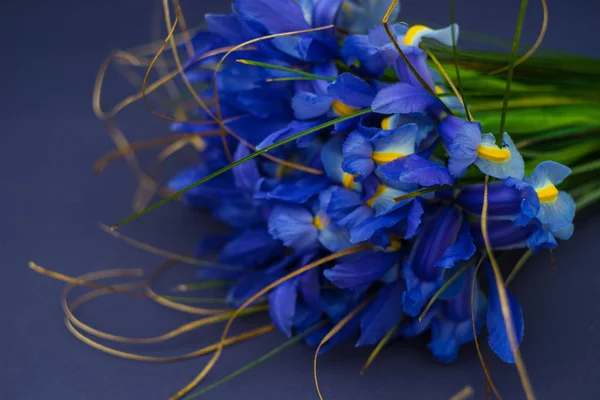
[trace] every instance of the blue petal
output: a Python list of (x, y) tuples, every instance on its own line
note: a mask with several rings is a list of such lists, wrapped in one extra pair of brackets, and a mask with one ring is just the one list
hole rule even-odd
[(407, 219), (407, 227), (405, 235), (405, 239), (410, 239), (416, 235), (419, 227), (421, 223), (421, 218), (424, 213), (423, 207), (420, 199), (417, 199), (411, 203)]
[(410, 263), (403, 263), (403, 270), (404, 276), (406, 283), (406, 289), (403, 295), (403, 299), (404, 311), (409, 315), (415, 317), (420, 314), (421, 310), (441, 285), (440, 280), (430, 281), (425, 281), (421, 280), (414, 274), (413, 269)]
[(327, 249), (332, 252), (336, 252), (348, 249), (352, 244), (350, 241), (350, 236), (347, 230), (341, 226), (332, 224), (319, 230), (318, 238), (320, 243)]
[(452, 185), (454, 181), (447, 168), (443, 166), (425, 159), (413, 153), (407, 157), (398, 159), (378, 167), (378, 171), (388, 179), (399, 182), (416, 184), (426, 187), (440, 185)]
[(245, 231), (228, 242), (223, 248), (220, 254), (220, 261), (227, 264), (245, 265), (252, 267), (261, 267), (268, 263), (269, 261), (281, 256), (283, 253), (283, 248), (278, 240), (272, 238), (270, 234), (264, 229), (253, 229)]
[[(260, 150), (290, 137), (319, 125), (323, 121), (317, 120), (312, 120), (310, 121), (293, 121), (283, 128), (274, 132), (263, 139), (257, 147), (256, 145), (257, 150)], [(297, 141), (299, 147), (301, 147), (301, 141), (308, 137), (310, 143), (316, 134), (304, 136)], [(305, 141), (304, 144), (308, 144)]]
[(381, 288), (377, 296), (369, 306), (361, 320), (361, 335), (356, 345), (357, 346), (376, 344), (387, 332), (399, 322), (402, 315), (402, 295), (404, 291), (404, 286), (401, 280), (388, 284)]
[(360, 68), (365, 70), (369, 74), (378, 77), (382, 75), (388, 66), (381, 55), (379, 49), (370, 43), (369, 38), (365, 35), (349, 35), (345, 41), (341, 49), (341, 55), (347, 65), (353, 65), (357, 60), (360, 64)]
[(407, 211), (403, 209), (399, 209), (384, 215), (368, 218), (362, 222), (353, 226), (350, 232), (352, 243), (358, 243), (369, 240), (374, 235), (381, 229), (389, 228), (397, 224), (407, 216)]
[(276, 186), (274, 190), (268, 194), (268, 198), (300, 204), (305, 202), (312, 197), (317, 195), (327, 188), (329, 182), (327, 178), (322, 176), (311, 176), (311, 177), (300, 179), (292, 183), (282, 183)]
[(392, 130), (383, 130), (381, 131), (370, 139), (373, 145), (373, 151), (376, 153), (396, 153), (400, 157), (401, 157), (415, 153), (415, 148), (418, 132), (418, 128), (416, 124), (412, 123), (408, 123), (397, 127)]
[(526, 178), (525, 181), (530, 184), (536, 189), (541, 189), (548, 186), (550, 184), (557, 185), (561, 183), (571, 172), (570, 168), (553, 161), (544, 161), (537, 166), (529, 178)]
[(401, 329), (401, 335), (408, 337), (414, 337), (418, 336), (429, 328), (434, 318), (438, 315), (439, 311), (439, 303), (435, 302), (429, 311), (421, 321), (419, 318), (413, 318), (409, 319), (406, 323), (402, 324)]
[(458, 133), (459, 132), (466, 129), (476, 129), (479, 136), (481, 135), (481, 128), (479, 124), (475, 125), (469, 122), (462, 118), (451, 115), (447, 115), (439, 122), (438, 127), (439, 134), (442, 139), (445, 146), (448, 147), (453, 143)]
[[(299, 276), (299, 289), (303, 299), (310, 308), (314, 310), (320, 310), (319, 302), (320, 294), (320, 272), (316, 269), (312, 269)], [(302, 262), (303, 266), (308, 264), (312, 259), (305, 258)]]
[(328, 87), (328, 94), (345, 104), (351, 107), (358, 108), (364, 108), (369, 107), (375, 95), (376, 90), (367, 83), (353, 74), (347, 73), (343, 73)]
[[(466, 288), (466, 284), (467, 280), (466, 273), (462, 273), (440, 294), (439, 299), (442, 300), (447, 300), (452, 299), (456, 297)], [(446, 281), (455, 275), (458, 271), (462, 265), (459, 265), (447, 270), (444, 275), (444, 280)]]
[(299, 206), (285, 206), (281, 205), (275, 207), (272, 212), (268, 222), (269, 232), (273, 237), (279, 239), (287, 246), (301, 253), (313, 250), (318, 246), (317, 238), (319, 233), (313, 223), (313, 216), (306, 208)]
[(248, 40), (244, 37), (242, 27), (238, 20), (235, 16), (229, 15), (209, 14), (211, 13), (205, 15), (205, 20), (209, 31), (223, 37), (233, 44), (238, 44)]
[[(524, 173), (524, 160), (516, 148), (512, 140), (508, 134), (504, 132), (503, 137), (503, 147), (510, 151), (510, 157), (505, 162), (497, 162), (477, 157), (475, 163), (483, 173), (499, 179), (503, 179), (511, 177), (518, 179), (523, 179)], [(491, 132), (482, 136), (482, 144), (487, 144), (495, 143), (495, 139)]]
[(472, 238), (468, 221), (465, 219), (462, 224), (461, 228), (456, 241), (448, 247), (441, 258), (435, 262), (435, 266), (447, 269), (453, 267), (457, 261), (466, 261), (472, 257), (476, 249)]
[(404, 114), (426, 111), (427, 108), (439, 103), (438, 99), (427, 92), (424, 88), (415, 86), (405, 83), (397, 83), (380, 90), (373, 101), (372, 106), (374, 112), (382, 114), (393, 114), (397, 113)]
[(410, 44), (412, 46), (418, 46), (420, 43), (422, 38), (426, 38), (430, 39), (435, 40), (447, 46), (452, 46), (453, 41), (452, 38), (452, 30), (454, 26), (454, 41), (458, 40), (459, 28), (458, 24), (453, 24), (449, 26), (441, 29), (435, 30), (425, 27), (418, 32), (413, 39)]
[(462, 225), (463, 217), (461, 212), (455, 206), (442, 206), (433, 215), (429, 215), (429, 217), (422, 227), (413, 246), (409, 260), (415, 275), (420, 279), (428, 281), (432, 281), (440, 278), (444, 270), (436, 267), (436, 262), (442, 258), (448, 249), (456, 240)]
[(454, 139), (448, 147), (448, 151), (450, 156), (448, 167), (451, 174), (456, 177), (460, 177), (466, 173), (467, 168), (477, 160), (477, 149), (481, 142), (481, 126), (479, 123), (463, 121), (457, 128)]
[[(349, 213), (338, 220), (337, 223), (347, 229), (351, 230), (352, 234), (352, 243), (356, 243), (354, 236), (358, 232), (363, 232), (363, 228), (358, 228), (362, 223), (368, 221), (372, 220), (374, 214), (373, 210), (366, 206), (359, 206), (354, 210)], [(359, 229), (355, 231), (355, 227)], [(372, 235), (373, 233), (369, 234)]]
[(385, 186), (386, 185), (380, 185), (376, 194), (369, 200), (372, 203), (371, 208), (375, 210), (376, 216), (382, 215), (398, 208), (412, 201), (412, 199), (409, 199), (397, 202), (394, 199), (398, 197), (406, 195), (408, 192), (401, 190)]
[(354, 131), (348, 135), (348, 136), (344, 142), (343, 149), (344, 160), (342, 164), (343, 171), (355, 176), (358, 175), (359, 180), (366, 177), (372, 173), (374, 167), (374, 163), (371, 157), (372, 155), (372, 146), (368, 139), (363, 134), (358, 131)]
[(363, 204), (361, 197), (355, 192), (339, 187), (335, 187), (326, 195), (329, 197), (326, 212), (332, 219), (337, 220), (344, 217), (348, 212)]
[(296, 118), (302, 120), (315, 118), (321, 116), (329, 111), (333, 101), (333, 97), (304, 92), (299, 92), (292, 98), (292, 106)]
[(296, 306), (297, 292), (297, 287), (298, 283), (297, 279), (292, 279), (282, 283), (274, 289), (269, 295), (269, 313), (272, 321), (277, 328), (284, 333), (287, 337), (291, 337), (292, 333), (292, 328)]
[[(553, 232), (551, 232), (547, 226), (542, 226), (534, 231), (530, 236), (525, 243), (527, 247), (531, 248), (534, 254), (541, 248), (556, 248), (558, 244), (557, 243)], [(569, 229), (568, 226), (563, 229)], [(541, 223), (538, 224), (542, 225)]]
[[(490, 243), (493, 249), (498, 250), (506, 250), (527, 247), (533, 236), (539, 233), (543, 230), (540, 222), (534, 219), (525, 226), (520, 226), (509, 220), (489, 220), (487, 224)], [(474, 240), (477, 246), (484, 246), (483, 236), (481, 230), (481, 224), (479, 220), (471, 224)], [(546, 240), (536, 236), (535, 241), (541, 240), (541, 243)], [(536, 244), (531, 247), (537, 247)]]
[(334, 24), (337, 15), (340, 9), (343, 0), (317, 0), (314, 5), (312, 19), (312, 25), (315, 27), (319, 27)]
[(293, 0), (280, 0), (275, 2), (270, 0), (237, 0), (235, 4), (240, 16), (245, 19), (264, 26), (269, 33), (281, 33), (290, 31), (303, 30), (309, 29), (310, 27), (304, 18), (301, 8)]
[(449, 363), (455, 360), (458, 355), (459, 344), (455, 337), (456, 327), (456, 322), (443, 318), (435, 318), (431, 324), (431, 333), (432, 337), (430, 342), (428, 345), (435, 357), (439, 362)]
[[(502, 312), (499, 295), (495, 277), (488, 264), (486, 271), (488, 277), (489, 289), (490, 290), (487, 317), (488, 343), (491, 349), (504, 361), (510, 363), (514, 363), (514, 358), (508, 337), (507, 328)], [(520, 305), (514, 296), (507, 291), (508, 300), (512, 322), (518, 345), (521, 343), (524, 333), (524, 327), (523, 314)]]
[[(423, 79), (430, 88), (434, 89), (434, 84), (432, 79), (427, 61), (427, 54), (422, 50), (417, 47), (411, 47), (405, 47), (404, 52), (407, 58), (416, 71)], [(403, 58), (399, 57), (396, 62), (396, 71), (400, 81), (409, 83), (417, 88), (422, 86), (419, 80), (412, 72), (405, 62)]]
[[(249, 193), (253, 193), (260, 176), (258, 169), (257, 164), (255, 159), (251, 159), (237, 166), (232, 169), (236, 186), (241, 189)], [(235, 161), (239, 160), (251, 154), (250, 149), (242, 143), (240, 143), (234, 156)]]
[(574, 231), (574, 226), (572, 223), (560, 229), (553, 232), (554, 236), (558, 238), (563, 240), (567, 240), (570, 239)]
[(399, 260), (400, 257), (398, 252), (388, 253), (379, 251), (365, 254), (346, 261), (340, 262), (334, 267), (325, 271), (324, 274), (326, 278), (338, 287), (346, 289), (355, 289), (360, 288), (382, 278)]
[(537, 217), (541, 222), (548, 225), (552, 231), (557, 231), (572, 223), (575, 213), (575, 203), (571, 196), (566, 193), (567, 192), (560, 191), (556, 199), (552, 202), (540, 201), (540, 208)]

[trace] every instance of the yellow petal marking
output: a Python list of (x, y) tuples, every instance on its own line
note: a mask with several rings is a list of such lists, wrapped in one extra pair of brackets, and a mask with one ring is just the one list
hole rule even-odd
[(549, 185), (543, 188), (535, 190), (538, 196), (540, 202), (554, 202), (557, 198), (559, 193), (557, 189), (553, 184), (549, 184)]
[(355, 113), (360, 110), (349, 106), (337, 100), (334, 100), (331, 106), (336, 113), (341, 116), (346, 116)]
[(429, 28), (423, 25), (414, 25), (408, 29), (404, 38), (404, 44), (408, 46), (414, 46), (416, 41), (420, 39), (420, 35), (419, 34), (424, 30), (429, 29)]
[(509, 159), (511, 154), (509, 150), (505, 148), (487, 147), (480, 145), (477, 149), (477, 153), (479, 157), (488, 160), (496, 162), (503, 162)]

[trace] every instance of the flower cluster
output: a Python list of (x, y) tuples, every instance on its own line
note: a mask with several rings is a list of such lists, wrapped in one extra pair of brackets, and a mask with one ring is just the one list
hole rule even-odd
[[(248, 143), (260, 150), (282, 141), (286, 142), (185, 193), (186, 204), (212, 210), (214, 216), (233, 228), (232, 236), (207, 238), (197, 247), (199, 257), (220, 244), (220, 262), (238, 269), (201, 269), (198, 274), (205, 279), (234, 279), (227, 300), (237, 306), (269, 284), (314, 261), (362, 244), (361, 250), (332, 260), (280, 284), (267, 295), (273, 323), (288, 336), (305, 331), (323, 319), (329, 324), (307, 336), (306, 342), (316, 346), (330, 329), (367, 298), (371, 301), (328, 342), (325, 348), (360, 334), (356, 346), (376, 344), (391, 330), (407, 338), (431, 330), (430, 349), (436, 358), (446, 363), (456, 359), (459, 346), (474, 339), (472, 320), (477, 332), (487, 325), (490, 346), (505, 362), (513, 361), (495, 282), (489, 266), (482, 264), (491, 285), (487, 297), (474, 280), (475, 266), (486, 252), (480, 221), (486, 196), (489, 239), (493, 250), (554, 248), (557, 239), (568, 239), (573, 231), (574, 203), (569, 195), (555, 188), (570, 172), (569, 168), (551, 161), (541, 162), (529, 176), (525, 176), (524, 161), (507, 132), (500, 142), (469, 117), (459, 98), (450, 94), (438, 72), (429, 66), (427, 55), (419, 46), (424, 37), (450, 47), (459, 28), (455, 25), (437, 31), (420, 25), (391, 24), (392, 42), (381, 23), (389, 1), (369, 0), (235, 0), (232, 15), (206, 15), (207, 28), (192, 39), (196, 55), (185, 64), (186, 77), (195, 85), (208, 87), (202, 97), (213, 99), (212, 106), (196, 109), (195, 118), (205, 123), (175, 123), (173, 131), (198, 133), (223, 130), (226, 137), (206, 137), (201, 164), (180, 173), (169, 184), (177, 191), (224, 167), (253, 153)], [(523, 335), (522, 311), (516, 299), (508, 294), (518, 341)], [(248, 41), (270, 35), (270, 39), (253, 41), (220, 63), (223, 52)], [(496, 178), (486, 186), (482, 183), (485, 175)], [(211, 119), (217, 113), (222, 125)], [(332, 24), (333, 28), (309, 31)]]

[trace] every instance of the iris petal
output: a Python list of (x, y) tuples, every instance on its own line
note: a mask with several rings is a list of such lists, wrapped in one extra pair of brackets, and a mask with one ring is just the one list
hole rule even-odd
[(411, 85), (407, 83), (397, 83), (384, 88), (380, 90), (373, 101), (372, 106), (374, 112), (382, 114), (394, 114), (396, 113), (405, 114), (424, 111), (428, 108), (439, 103), (438, 99), (427, 92), (424, 88)]
[(384, 165), (378, 167), (378, 172), (387, 178), (393, 181), (409, 184), (416, 184), (426, 187), (438, 185), (452, 185), (454, 180), (450, 174), (448, 169), (443, 166), (425, 159), (415, 154), (406, 157), (398, 159)]
[(296, 180), (292, 183), (282, 183), (276, 186), (275, 189), (268, 194), (268, 198), (284, 201), (301, 204), (320, 193), (327, 188), (329, 182), (326, 177), (318, 176), (312, 176), (310, 177)]
[[(489, 335), (488, 338), (488, 343), (491, 349), (504, 361), (510, 363), (514, 363), (514, 358), (508, 337), (507, 328), (501, 309), (501, 305), (496, 281), (493, 273), (488, 265), (486, 271), (490, 290), (486, 324)], [(509, 292), (507, 292), (509, 306), (512, 319), (512, 323), (518, 344), (522, 341), (524, 333), (524, 327), (523, 314), (520, 305), (514, 296)]]
[(540, 208), (537, 217), (541, 222), (548, 225), (552, 231), (556, 231), (565, 227), (571, 223), (575, 215), (575, 203), (571, 196), (565, 192), (561, 191), (553, 202), (540, 202)]
[(381, 288), (377, 296), (369, 306), (361, 320), (361, 335), (355, 346), (371, 345), (375, 344), (391, 329), (399, 322), (402, 315), (402, 296), (404, 289), (404, 285), (402, 281), (397, 281), (388, 284)]
[[(446, 131), (446, 136), (449, 140), (454, 134), (454, 138), (448, 147), (448, 151), (450, 156), (448, 167), (451, 174), (455, 177), (459, 177), (465, 174), (467, 169), (477, 158), (477, 149), (481, 142), (481, 127), (480, 123), (464, 121), (460, 123), (456, 123), (455, 117), (449, 117), (440, 124), (440, 131)], [(444, 121), (450, 120), (444, 127)]]
[(296, 118), (302, 120), (315, 118), (326, 114), (330, 109), (333, 99), (332, 97), (324, 95), (320, 95), (304, 92), (299, 92), (292, 98), (292, 106)]
[(372, 145), (364, 135), (358, 131), (354, 131), (348, 135), (348, 136), (344, 142), (343, 147), (344, 160), (342, 164), (342, 167), (345, 172), (356, 177), (357, 182), (371, 174), (374, 168), (374, 163), (372, 159)]
[(468, 221), (465, 219), (463, 222), (456, 241), (448, 247), (441, 258), (435, 262), (435, 266), (447, 269), (453, 267), (457, 261), (466, 261), (472, 257), (476, 249), (472, 238)]
[(556, 185), (560, 184), (571, 172), (570, 168), (553, 161), (544, 161), (537, 166), (529, 178), (526, 178), (525, 181), (530, 184), (536, 189), (540, 189), (545, 187), (549, 184)]
[(343, 73), (328, 87), (328, 94), (344, 104), (351, 107), (358, 108), (362, 108), (369, 107), (375, 95), (375, 89), (373, 88), (367, 83), (353, 74), (347, 73)]
[(269, 295), (269, 312), (271, 319), (277, 328), (284, 333), (287, 337), (291, 337), (293, 321), (296, 307), (298, 279), (293, 279), (284, 282), (276, 287)]
[(324, 272), (325, 277), (335, 285), (341, 288), (348, 289), (355, 289), (360, 288), (382, 278), (387, 272), (391, 268), (399, 261), (399, 253), (371, 252), (337, 264), (333, 268), (329, 269)]

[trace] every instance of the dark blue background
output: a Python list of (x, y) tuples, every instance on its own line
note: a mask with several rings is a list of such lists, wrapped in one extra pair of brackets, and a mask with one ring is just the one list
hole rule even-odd
[[(189, 381), (201, 369), (207, 358), (174, 364), (156, 365), (119, 359), (100, 353), (75, 340), (65, 329), (58, 298), (61, 285), (26, 268), (30, 259), (44, 266), (73, 275), (101, 269), (139, 267), (149, 270), (161, 260), (113, 239), (98, 229), (97, 222), (112, 223), (130, 213), (129, 202), (136, 183), (122, 161), (114, 162), (101, 177), (92, 174), (91, 163), (112, 147), (102, 125), (91, 112), (91, 94), (96, 70), (109, 51), (148, 42), (151, 36), (153, 2), (139, 0), (63, 1), (12, 1), (0, 11), (1, 55), (0, 126), (1, 222), (0, 237), (1, 298), (0, 329), (0, 399), (117, 399), (164, 399)], [(596, 259), (600, 217), (596, 214), (577, 221), (575, 237), (555, 252), (557, 269), (552, 269), (548, 253), (542, 253), (518, 276), (513, 288), (523, 307), (527, 326), (522, 350), (539, 399), (596, 399), (600, 390), (600, 265)], [(320, 358), (319, 374), (325, 399), (443, 399), (470, 383), (480, 399), (483, 395), (484, 380), (473, 346), (464, 347), (456, 364), (448, 366), (435, 363), (422, 341), (406, 341), (390, 346), (363, 377), (358, 374), (371, 349), (340, 348)], [(316, 398), (312, 377), (312, 350), (297, 346), (206, 395), (205, 399), (277, 399), (300, 400)], [(159, 334), (189, 320), (187, 316), (141, 300), (113, 296), (85, 307), (80, 315), (93, 326), (121, 335), (148, 336)], [(600, 8), (597, 0), (550, 0), (550, 23), (546, 45), (552, 48), (598, 57), (600, 51), (596, 30)], [(172, 203), (124, 228), (124, 232), (175, 251), (189, 252), (202, 233), (214, 228), (212, 220)], [(457, 16), (462, 28), (511, 39), (520, 1), (457, 0)], [(283, 340), (279, 332), (227, 349), (206, 382), (212, 382), (261, 355)], [(127, 134), (138, 139), (164, 135), (167, 127), (137, 104), (117, 119)], [(403, 1), (402, 19), (413, 23), (431, 20), (439, 24), (447, 23), (447, 1)], [(150, 354), (161, 355), (187, 352), (217, 339), (221, 326), (214, 326), (165, 344), (147, 348)], [(515, 368), (494, 361), (490, 369), (501, 392), (508, 399), (523, 398)], [(226, 11), (228, 2), (183, 1), (184, 10), (189, 20), (198, 22), (203, 11)], [(523, 40), (532, 43), (540, 26), (541, 9), (538, 1), (531, 1)], [(110, 103), (129, 90), (125, 82), (110, 74), (105, 90)], [(192, 267), (180, 267), (172, 280), (190, 280)], [(252, 324), (239, 320), (238, 329), (248, 329)], [(125, 349), (138, 352), (145, 349), (132, 346)]]

